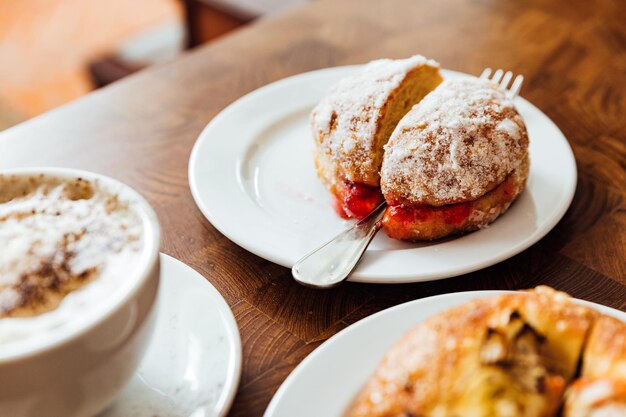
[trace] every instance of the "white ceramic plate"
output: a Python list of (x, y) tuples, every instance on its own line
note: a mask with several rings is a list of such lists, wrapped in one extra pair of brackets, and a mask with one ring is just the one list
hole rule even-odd
[[(331, 206), (331, 197), (316, 176), (313, 161), (313, 142), (308, 127), (308, 115), (331, 85), (359, 68), (352, 66), (332, 68), (297, 75), (263, 87), (237, 100), (212, 120), (201, 134), (193, 149), (189, 164), (189, 178), (192, 194), (201, 211), (218, 230), (240, 246), (261, 257), (289, 268), (300, 258), (350, 225), (336, 214)], [(562, 133), (548, 117), (526, 100), (519, 98), (515, 102), (526, 123), (530, 137), (531, 168), (527, 189), (509, 211), (488, 228), (458, 238), (432, 243), (414, 244), (391, 240), (383, 232), (377, 235), (350, 280), (361, 282), (384, 283), (414, 282), (450, 277), (487, 267), (510, 257), (529, 247), (552, 229), (565, 213), (573, 197), (576, 184), (576, 166), (572, 151)], [(458, 77), (464, 74), (443, 70), (444, 77)]]
[(172, 257), (161, 254), (161, 284), (158, 297), (158, 313), (154, 336), (139, 369), (117, 400), (100, 417), (220, 417), (225, 416), (233, 401), (239, 381), (241, 370), (241, 344), (238, 329), (230, 308), (216, 289), (196, 271)]
[[(265, 412), (264, 417), (340, 417), (359, 390), (367, 380), (390, 347), (408, 330), (432, 315), (467, 302), (473, 299), (505, 293), (504, 291), (474, 291), (442, 295), (421, 299), (393, 307), (368, 317), (350, 326), (329, 339), (321, 345), (298, 365), (279, 388)], [(626, 313), (604, 306), (584, 301), (574, 300), (607, 314), (626, 321)]]

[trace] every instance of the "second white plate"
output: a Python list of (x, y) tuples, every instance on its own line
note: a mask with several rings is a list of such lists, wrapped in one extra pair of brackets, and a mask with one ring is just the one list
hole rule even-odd
[[(200, 210), (217, 229), (237, 244), (257, 255), (289, 268), (300, 258), (350, 225), (335, 213), (331, 205), (331, 197), (316, 175), (313, 163), (313, 142), (308, 127), (308, 117), (312, 108), (332, 85), (358, 68), (351, 66), (325, 69), (297, 75), (263, 87), (237, 100), (211, 121), (201, 134), (193, 149), (189, 164), (189, 178), (192, 194)], [(359, 282), (382, 283), (416, 282), (451, 277), (487, 267), (510, 257), (529, 247), (550, 231), (564, 215), (573, 197), (576, 185), (576, 167), (572, 150), (562, 133), (546, 115), (526, 100), (519, 98), (515, 102), (526, 123), (530, 138), (531, 170), (526, 190), (508, 212), (486, 229), (457, 238), (430, 243), (414, 244), (395, 241), (380, 233), (376, 236), (350, 280)], [(443, 70), (444, 78), (458, 77), (464, 74)]]
[[(350, 326), (327, 340), (299, 364), (287, 378), (275, 394), (263, 417), (319, 417), (341, 417), (349, 404), (373, 372), (384, 355), (404, 333), (429, 317), (443, 311), (475, 299), (505, 293), (502, 291), (473, 291), (435, 296), (413, 301), (381, 311)], [(601, 305), (579, 300), (574, 301), (626, 321), (626, 313)]]

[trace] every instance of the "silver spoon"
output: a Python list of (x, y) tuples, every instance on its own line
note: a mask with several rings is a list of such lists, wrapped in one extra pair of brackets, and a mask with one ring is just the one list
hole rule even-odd
[(387, 203), (383, 202), (367, 216), (353, 226), (297, 261), (292, 268), (292, 274), (295, 280), (305, 286), (317, 288), (328, 288), (338, 285), (346, 279), (355, 268), (373, 238), (381, 227), (380, 221)]

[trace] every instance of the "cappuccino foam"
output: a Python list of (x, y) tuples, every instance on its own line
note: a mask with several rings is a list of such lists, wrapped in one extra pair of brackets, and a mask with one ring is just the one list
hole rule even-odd
[(98, 182), (79, 178), (65, 179), (44, 175), (38, 176), (0, 175), (0, 344), (31, 336), (61, 325), (80, 316), (95, 303), (99, 303), (117, 289), (136, 266), (143, 244), (141, 220), (129, 201), (123, 201), (111, 190), (103, 188)]

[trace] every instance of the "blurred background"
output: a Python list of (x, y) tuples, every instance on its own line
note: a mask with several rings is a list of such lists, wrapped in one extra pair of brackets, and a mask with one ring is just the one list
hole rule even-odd
[(250, 22), (308, 0), (18, 0), (0, 0), (0, 131), (6, 128), (75, 99), (95, 89), (109, 84), (148, 66), (172, 59), (186, 50), (211, 41)]

